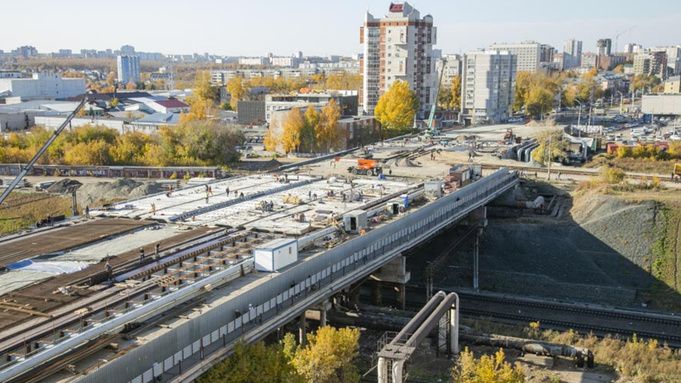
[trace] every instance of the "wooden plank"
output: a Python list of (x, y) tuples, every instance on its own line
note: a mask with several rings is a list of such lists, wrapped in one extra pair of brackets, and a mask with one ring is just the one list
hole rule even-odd
[(19, 312), (28, 314), (38, 316), (49, 318), (53, 318), (51, 314), (46, 314), (38, 311), (27, 309), (16, 307), (9, 306), (2, 304), (0, 304), (0, 310), (3, 310)]

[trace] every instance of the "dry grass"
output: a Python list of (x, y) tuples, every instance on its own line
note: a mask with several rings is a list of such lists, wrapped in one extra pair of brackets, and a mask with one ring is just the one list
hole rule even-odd
[(671, 174), (675, 163), (679, 163), (679, 160), (659, 160), (652, 158), (621, 158), (608, 156), (603, 153), (593, 157), (593, 160), (585, 165), (586, 167), (593, 168), (598, 168), (605, 165), (619, 169), (626, 172), (644, 173), (653, 174), (659, 174), (663, 176), (667, 176)]
[[(53, 216), (64, 215), (71, 216), (71, 201), (70, 197), (54, 196), (50, 198), (24, 204), (16, 207), (0, 210), (0, 235), (10, 234), (33, 225), (36, 221), (44, 218), (49, 214)], [(45, 195), (41, 193), (24, 193), (12, 192), (5, 201), (6, 204), (10, 205), (14, 202), (35, 196), (37, 197)]]

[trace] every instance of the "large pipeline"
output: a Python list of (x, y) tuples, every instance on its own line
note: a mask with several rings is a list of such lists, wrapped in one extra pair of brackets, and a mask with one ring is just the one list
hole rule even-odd
[(445, 292), (439, 291), (430, 300), (398, 334), (389, 344), (396, 344), (405, 343), (408, 339), (419, 327), (438, 305), (445, 300), (446, 296)]
[(474, 344), (517, 349), (527, 353), (556, 357), (557, 356), (570, 357), (575, 359), (578, 367), (584, 367), (585, 361), (588, 368), (594, 368), (594, 355), (588, 348), (584, 348), (531, 340), (520, 338), (492, 335), (484, 335), (460, 334), (460, 340), (471, 342)]

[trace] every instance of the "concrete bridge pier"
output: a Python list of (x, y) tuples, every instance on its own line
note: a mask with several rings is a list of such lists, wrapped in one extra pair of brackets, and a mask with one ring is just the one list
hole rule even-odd
[[(372, 304), (377, 305), (381, 305), (381, 293), (382, 283), (386, 283), (394, 285), (396, 307), (399, 309), (404, 309), (406, 304), (406, 284), (410, 279), (410, 272), (406, 271), (406, 257), (403, 256), (399, 256), (382, 267), (376, 272), (371, 275), (372, 283)], [(375, 302), (375, 297), (377, 298)]]

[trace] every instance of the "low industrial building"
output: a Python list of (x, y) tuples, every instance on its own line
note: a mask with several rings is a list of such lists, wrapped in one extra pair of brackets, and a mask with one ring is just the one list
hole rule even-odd
[(681, 94), (655, 94), (651, 95), (644, 95), (643, 98), (641, 111), (645, 114), (662, 115), (673, 115), (677, 116), (681, 115)]
[(50, 100), (64, 99), (85, 93), (86, 88), (85, 79), (79, 78), (62, 78), (61, 74), (57, 73), (34, 73), (31, 78), (18, 78), (14, 77), (0, 78), (0, 94), (6, 93), (6, 97), (20, 97), (22, 101), (37, 100), (37, 99)]

